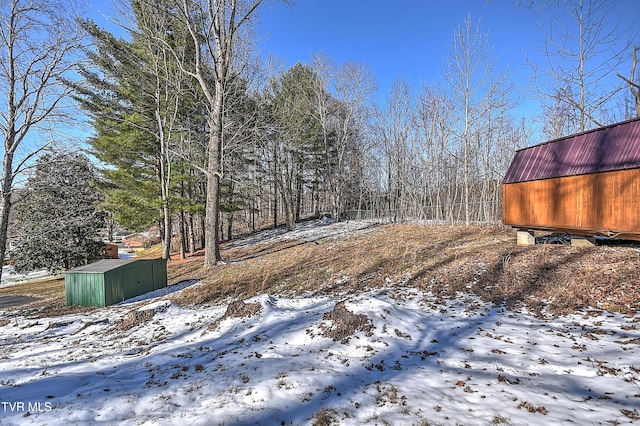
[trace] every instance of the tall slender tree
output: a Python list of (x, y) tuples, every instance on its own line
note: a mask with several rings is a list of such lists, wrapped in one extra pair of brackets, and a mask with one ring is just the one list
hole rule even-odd
[(359, 186), (358, 177), (358, 159), (362, 152), (359, 142), (362, 137), (363, 127), (370, 117), (371, 111), (370, 97), (377, 88), (375, 79), (370, 71), (366, 66), (352, 62), (346, 62), (339, 69), (335, 76), (333, 98), (329, 105), (329, 122), (332, 126), (333, 138), (326, 138), (328, 132), (323, 131), (324, 141), (326, 184), (331, 202), (331, 207), (334, 220), (339, 221), (341, 212), (345, 209), (349, 192)]
[(312, 146), (318, 142), (320, 131), (317, 121), (314, 116), (313, 108), (317, 105), (315, 85), (316, 76), (311, 67), (298, 63), (281, 76), (279, 80), (272, 82), (270, 97), (270, 117), (272, 121), (274, 130), (271, 135), (273, 155), (273, 163), (275, 179), (284, 203), (287, 230), (293, 229), (296, 221), (299, 217), (299, 207), (302, 200), (302, 191), (304, 187), (304, 175), (307, 168)]
[(413, 135), (413, 129), (411, 121), (412, 115), (412, 102), (409, 85), (405, 79), (396, 79), (389, 91), (384, 109), (376, 111), (376, 132), (383, 145), (386, 188), (386, 207), (394, 221), (401, 219), (404, 214), (402, 210), (405, 205), (405, 197), (411, 183), (407, 178), (407, 174), (412, 167), (410, 163), (409, 149)]
[(92, 117), (97, 135), (91, 141), (95, 155), (108, 165), (103, 171), (108, 183), (106, 205), (116, 212), (116, 219), (121, 225), (136, 229), (158, 224), (161, 231), (164, 258), (170, 258), (173, 218), (181, 192), (182, 184), (173, 177), (177, 161), (175, 148), (184, 138), (183, 133), (190, 134), (186, 128), (191, 122), (194, 102), (191, 79), (180, 72), (175, 53), (183, 60), (193, 50), (181, 21), (172, 17), (172, 2), (158, 0), (151, 4), (145, 1), (132, 1), (132, 8), (135, 26), (128, 28), (132, 41), (118, 39), (108, 32), (100, 29), (93, 22), (85, 22), (84, 27), (93, 38), (95, 50), (89, 50), (90, 66), (81, 71), (86, 82), (74, 85), (80, 93), (79, 100)]
[(35, 1), (29, 0), (9, 0), (0, 2), (0, 98), (3, 106), (0, 110), (0, 131), (3, 141), (2, 165), (0, 187), (0, 262), (4, 262), (10, 213), (15, 178), (41, 149), (37, 143), (23, 152), (18, 149), (30, 138), (36, 139), (35, 134), (44, 127), (55, 127), (52, 123), (60, 123), (60, 119), (67, 118), (65, 101), (70, 91), (60, 80), (77, 67), (82, 38), (82, 33), (75, 21), (76, 8), (73, 2), (50, 0)]
[(419, 95), (415, 121), (419, 134), (418, 138), (422, 155), (418, 156), (419, 160), (422, 165), (425, 192), (423, 196), (422, 204), (428, 208), (427, 219), (441, 221), (450, 216), (451, 212), (449, 207), (452, 203), (450, 190), (453, 182), (448, 181), (447, 166), (449, 162), (450, 149), (449, 144), (452, 138), (454, 119), (454, 106), (446, 91), (437, 85), (424, 85)]
[(245, 56), (251, 24), (264, 0), (183, 0), (179, 4), (180, 14), (194, 44), (194, 58), (182, 66), (182, 71), (196, 79), (207, 101), (209, 109), (208, 123), (209, 137), (207, 148), (206, 178), (207, 182), (205, 224), (205, 242), (204, 267), (211, 267), (222, 260), (220, 252), (220, 210), (221, 180), (223, 176), (223, 157), (225, 142), (225, 114), (227, 90), (230, 84), (247, 64)]
[(486, 132), (493, 116), (505, 113), (509, 106), (503, 102), (508, 87), (505, 76), (499, 70), (496, 57), (492, 53), (487, 35), (481, 32), (479, 23), (475, 23), (469, 15), (456, 30), (444, 77), (452, 91), (453, 101), (458, 108), (453, 129), (457, 146), (457, 153), (463, 185), (462, 197), (464, 209), (464, 221), (468, 226), (472, 219), (472, 188), (475, 180), (479, 180), (482, 175), (481, 168), (477, 168), (476, 159), (480, 158), (484, 150), (489, 149), (481, 144), (491, 143), (491, 139), (487, 137)]
[(610, 78), (618, 69), (630, 44), (625, 38), (624, 29), (611, 12), (613, 0), (607, 3), (596, 0), (546, 0), (539, 3), (541, 10), (553, 10), (556, 16), (548, 27), (543, 53), (546, 64), (531, 64), (536, 91), (544, 99), (549, 99), (552, 105), (559, 100), (567, 105), (576, 112), (577, 121), (576, 125), (577, 131), (585, 131), (592, 127), (606, 124), (603, 114), (609, 101), (620, 92), (621, 84)]

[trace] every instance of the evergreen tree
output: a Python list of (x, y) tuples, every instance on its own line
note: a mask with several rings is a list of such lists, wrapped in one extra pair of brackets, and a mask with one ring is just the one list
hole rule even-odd
[(88, 263), (100, 257), (104, 250), (104, 245), (98, 238), (98, 232), (105, 224), (105, 214), (96, 209), (96, 204), (101, 201), (101, 196), (96, 187), (96, 170), (85, 156), (79, 154), (61, 155), (47, 154), (39, 158), (35, 166), (35, 172), (26, 182), (25, 188), (21, 190), (16, 207), (18, 223), (17, 228), (18, 234), (22, 241), (10, 255), (17, 271), (22, 272), (45, 268), (53, 272)]
[(194, 205), (179, 199), (189, 192), (184, 190), (187, 184), (174, 176), (177, 171), (179, 176), (189, 176), (184, 159), (191, 161), (194, 155), (204, 155), (203, 151), (185, 146), (185, 141), (193, 141), (191, 129), (195, 118), (206, 114), (193, 94), (195, 81), (183, 74), (173, 54), (179, 52), (186, 54), (193, 48), (180, 25), (171, 12), (171, 2), (161, 0), (151, 3), (131, 1), (138, 29), (130, 29), (131, 41), (118, 39), (108, 32), (100, 29), (93, 22), (84, 22), (83, 26), (94, 40), (94, 49), (87, 52), (92, 67), (83, 69), (84, 84), (75, 86), (79, 93), (78, 99), (91, 116), (97, 136), (90, 140), (94, 155), (106, 165), (102, 172), (107, 183), (104, 207), (114, 213), (115, 221), (127, 228), (141, 231), (158, 224), (163, 245), (163, 258), (169, 258), (173, 219), (180, 207)]
[(305, 183), (312, 180), (309, 176), (305, 176), (309, 170), (313, 154), (319, 154), (317, 147), (320, 141), (320, 132), (319, 123), (314, 114), (314, 108), (317, 103), (315, 87), (317, 77), (309, 66), (298, 63), (287, 71), (279, 80), (273, 82), (269, 100), (270, 118), (274, 130), (271, 134), (272, 152), (272, 161), (275, 180), (285, 207), (287, 230), (293, 229), (295, 222), (300, 220), (301, 207)]
[(92, 36), (95, 49), (87, 52), (92, 67), (81, 72), (85, 82), (73, 86), (78, 92), (78, 100), (91, 117), (96, 136), (89, 140), (94, 155), (106, 166), (102, 171), (106, 183), (105, 192), (105, 208), (113, 212), (115, 222), (127, 228), (141, 230), (158, 223), (161, 214), (158, 150), (152, 133), (148, 131), (153, 125), (153, 118), (144, 114), (144, 94), (149, 92), (145, 84), (150, 78), (143, 72), (144, 60), (135, 52), (131, 43), (117, 38), (88, 21), (83, 23), (84, 28)]

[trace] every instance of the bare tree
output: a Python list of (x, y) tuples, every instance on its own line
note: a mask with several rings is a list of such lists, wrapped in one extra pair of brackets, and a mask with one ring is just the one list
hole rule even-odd
[(640, 84), (636, 77), (636, 69), (639, 62), (640, 62), (637, 56), (637, 53), (640, 49), (635, 45), (631, 47), (632, 53), (632, 61), (630, 73), (630, 78), (626, 78), (618, 72), (616, 75), (629, 85), (629, 89), (634, 99), (635, 103), (636, 117), (640, 117)]
[(618, 22), (611, 22), (613, 3), (594, 0), (569, 0), (562, 2), (554, 0), (541, 1), (541, 9), (552, 9), (556, 3), (560, 9), (556, 19), (551, 22), (546, 39), (543, 53), (546, 61), (546, 66), (531, 63), (536, 92), (543, 97), (562, 101), (578, 112), (577, 131), (587, 131), (592, 125), (601, 126), (605, 124), (599, 113), (604, 110), (607, 103), (619, 92), (620, 86), (610, 83), (608, 77), (618, 69), (630, 42), (622, 40), (621, 29)]
[(566, 94), (571, 93), (571, 88), (559, 88), (552, 92), (556, 93), (543, 100), (541, 104), (543, 128), (542, 129), (543, 133), (547, 139), (554, 139), (578, 132), (580, 120), (578, 116), (578, 111), (571, 105), (565, 101)]
[(184, 76), (176, 69), (171, 53), (164, 47), (166, 43), (156, 43), (155, 38), (163, 35), (168, 38), (165, 30), (171, 27), (167, 21), (168, 15), (165, 11), (150, 7), (142, 1), (138, 6), (137, 15), (139, 33), (134, 34), (134, 39), (138, 41), (145, 51), (141, 54), (148, 60), (149, 76), (153, 78), (151, 91), (147, 94), (153, 106), (153, 112), (147, 112), (154, 117), (153, 135), (156, 140), (157, 149), (158, 179), (160, 183), (162, 208), (162, 256), (165, 260), (170, 258), (172, 233), (172, 225), (170, 203), (172, 171), (172, 162), (170, 152), (170, 143), (177, 128), (178, 115), (181, 107), (180, 99), (184, 94), (182, 89)]
[[(322, 141), (321, 148), (324, 154), (324, 161), (321, 160), (316, 162), (312, 187), (312, 204), (313, 210), (316, 215), (320, 215), (320, 194), (321, 190), (320, 186), (322, 182), (327, 180), (327, 173), (326, 167), (332, 167), (328, 163), (330, 142), (332, 137), (331, 132), (331, 104), (330, 87), (335, 78), (336, 66), (334, 62), (323, 53), (316, 53), (313, 57), (312, 68), (316, 77), (313, 82), (313, 87), (315, 94), (312, 108), (315, 119), (319, 125)], [(328, 190), (331, 194), (331, 186), (333, 182), (329, 179), (328, 183), (329, 187)], [(336, 214), (334, 210), (333, 215), (337, 221)]]
[(424, 181), (422, 203), (429, 210), (427, 218), (438, 221), (444, 220), (448, 215), (449, 209), (452, 203), (451, 197), (452, 193), (451, 189), (453, 184), (447, 176), (447, 165), (451, 155), (449, 144), (452, 137), (454, 118), (454, 107), (445, 90), (436, 85), (424, 85), (418, 99), (418, 104), (414, 121), (419, 132), (418, 139), (422, 155), (418, 156), (421, 166)]
[(464, 210), (464, 222), (468, 225), (471, 220), (471, 199), (473, 180), (479, 180), (482, 174), (482, 168), (479, 164), (482, 154), (491, 148), (486, 146), (491, 140), (486, 133), (487, 127), (495, 110), (499, 110), (506, 91), (504, 75), (497, 72), (497, 60), (491, 53), (487, 35), (480, 32), (479, 24), (474, 24), (469, 15), (463, 24), (458, 27), (454, 35), (452, 48), (446, 68), (445, 78), (452, 91), (452, 100), (458, 109), (453, 130), (458, 144), (457, 149), (462, 181), (462, 194)]
[(207, 180), (205, 223), (205, 238), (206, 242), (204, 258), (205, 267), (213, 266), (222, 260), (220, 252), (220, 198), (221, 188), (220, 184), (223, 174), (223, 156), (225, 141), (225, 110), (226, 92), (229, 85), (247, 63), (243, 62), (241, 42), (246, 41), (247, 31), (264, 0), (183, 0), (180, 4), (180, 11), (195, 46), (194, 68), (183, 66), (183, 71), (197, 80), (209, 104), (209, 137), (207, 149), (207, 166), (205, 171)]
[[(0, 130), (3, 140), (2, 181), (0, 185), (0, 259), (4, 259), (5, 254), (10, 211), (12, 207), (12, 192), (16, 176), (42, 149), (42, 145), (35, 142), (26, 148), (27, 143), (39, 130), (65, 118), (66, 100), (71, 90), (62, 81), (79, 64), (76, 55), (81, 47), (82, 33), (75, 19), (75, 8), (72, 2), (52, 0), (10, 0), (0, 3), (0, 96), (5, 107), (0, 110)], [(18, 150), (23, 145), (26, 149)]]
[(389, 91), (385, 108), (376, 111), (375, 124), (375, 131), (384, 148), (384, 159), (386, 184), (386, 206), (393, 221), (404, 219), (405, 213), (402, 208), (406, 206), (406, 194), (413, 182), (409, 182), (408, 173), (412, 168), (409, 153), (414, 131), (411, 121), (412, 115), (412, 102), (409, 86), (405, 79), (396, 79)]
[[(375, 79), (366, 66), (352, 62), (346, 62), (335, 72), (327, 59), (320, 55), (315, 55), (313, 66), (317, 76), (315, 80), (316, 92), (314, 109), (315, 117), (320, 126), (323, 140), (325, 181), (331, 204), (331, 209), (334, 220), (340, 221), (340, 214), (344, 209), (348, 187), (354, 183), (353, 174), (359, 150), (357, 146), (363, 132), (363, 127), (370, 114), (370, 96), (377, 88)], [(329, 96), (330, 85), (334, 87), (334, 97)]]

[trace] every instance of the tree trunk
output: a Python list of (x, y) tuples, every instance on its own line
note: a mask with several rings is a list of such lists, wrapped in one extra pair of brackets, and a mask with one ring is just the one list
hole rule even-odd
[(297, 163), (296, 168), (295, 187), (296, 185), (295, 202), (295, 217), (294, 222), (299, 223), (301, 219), (302, 206), (303, 200), (303, 165), (301, 161)]
[[(4, 259), (6, 254), (6, 250), (10, 212), (12, 207), (12, 200), (11, 200), (13, 181), (13, 152), (5, 152), (3, 161), (2, 192), (2, 197), (0, 201), (0, 281), (2, 276), (2, 267), (4, 264)], [(5, 143), (5, 147), (10, 144)]]
[(333, 202), (332, 211), (333, 221), (336, 222), (340, 222), (341, 204), (340, 193), (341, 192), (337, 191), (332, 195)]
[(211, 127), (209, 136), (208, 153), (207, 184), (205, 223), (205, 236), (204, 267), (212, 267), (222, 260), (220, 252), (220, 236), (219, 232), (220, 212), (220, 189), (222, 146), (222, 142), (223, 130), (222, 126), (223, 114), (224, 89), (222, 84), (217, 82), (216, 86), (214, 107), (210, 114), (210, 123)]
[(287, 231), (292, 231), (295, 227), (295, 221), (294, 200), (294, 196), (293, 191), (289, 189), (289, 190), (285, 189), (287, 196), (288, 200), (285, 200), (286, 221), (286, 225)]
[(227, 239), (228, 241), (232, 240), (232, 236), (233, 220), (234, 213), (233, 212), (229, 212), (228, 214), (227, 225)]
[[(170, 259), (171, 242), (172, 234), (172, 226), (170, 214), (168, 198), (163, 195), (163, 236), (162, 247), (163, 251), (162, 258), (165, 259)], [(164, 182), (162, 184), (164, 187)]]
[(218, 157), (214, 155), (210, 155), (207, 177), (207, 184), (208, 190), (206, 196), (206, 204), (204, 238), (205, 242), (204, 263), (205, 267), (215, 266), (221, 259), (219, 248), (219, 178), (217, 174), (212, 172), (214, 162), (211, 157)]
[(185, 212), (181, 208), (179, 218), (179, 230), (180, 244), (179, 242), (180, 250), (180, 258), (185, 260), (186, 256), (187, 246), (186, 223), (186, 217)]
[(279, 180), (278, 174), (279, 172), (278, 167), (278, 163), (277, 146), (274, 142), (274, 162), (273, 171), (274, 169), (273, 182), (273, 227), (275, 230), (278, 226), (278, 178)]
[(200, 221), (200, 230), (199, 234), (200, 244), (201, 249), (205, 249), (206, 245), (206, 238), (205, 233), (206, 225), (205, 216), (201, 214), (199, 215)]
[(187, 220), (188, 236), (188, 249), (189, 253), (194, 253), (195, 251), (195, 241), (194, 220), (194, 216), (191, 212), (190, 214), (189, 212)]

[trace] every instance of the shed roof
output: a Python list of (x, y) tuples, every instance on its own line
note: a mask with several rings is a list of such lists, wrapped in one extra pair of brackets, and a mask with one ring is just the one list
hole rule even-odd
[(504, 184), (544, 179), (635, 168), (640, 168), (640, 117), (585, 132), (553, 140), (517, 151), (503, 181)]
[(93, 263), (77, 267), (72, 269), (66, 272), (77, 273), (104, 273), (130, 263), (138, 260), (136, 259), (103, 259)]

